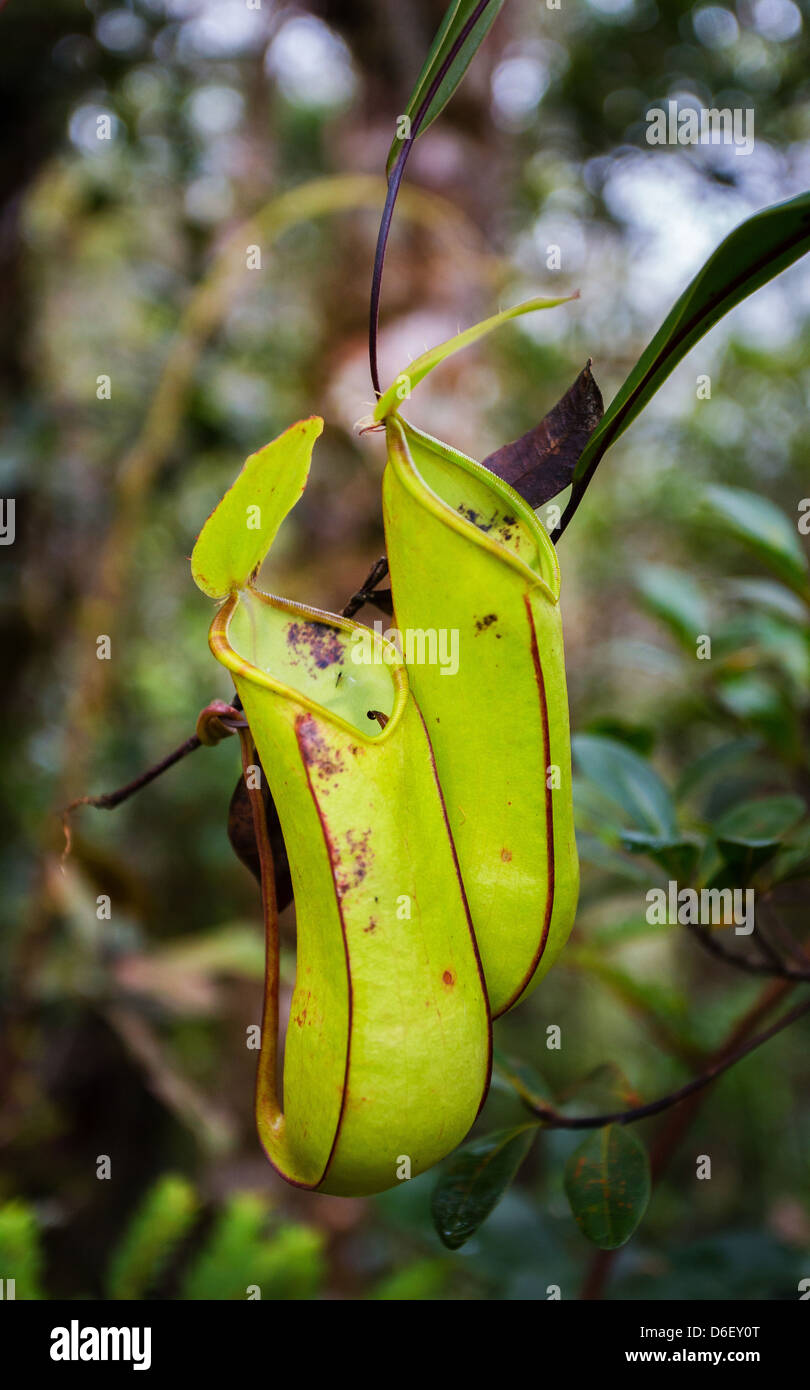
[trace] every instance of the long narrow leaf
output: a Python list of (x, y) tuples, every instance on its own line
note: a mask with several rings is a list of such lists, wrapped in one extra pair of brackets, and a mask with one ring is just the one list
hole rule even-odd
[[(405, 112), (408, 122), (398, 123), (398, 132), (392, 144), (387, 161), (387, 173), (390, 173), (415, 118), (466, 24), (472, 19), (479, 4), (479, 0), (451, 0), (417, 81)], [(441, 112), (462, 80), (472, 60), (502, 7), (504, 0), (488, 0), (481, 13), (438, 87), (415, 134), (422, 134)]]
[(586, 445), (574, 474), (575, 491), (585, 483), (609, 446), (620, 436), (694, 344), (731, 309), (810, 250), (810, 191), (783, 203), (771, 206), (743, 222), (723, 241), (688, 286), (626, 380)]

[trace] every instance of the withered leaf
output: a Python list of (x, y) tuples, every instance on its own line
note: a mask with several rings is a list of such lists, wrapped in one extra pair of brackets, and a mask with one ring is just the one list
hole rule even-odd
[[(228, 838), (237, 856), (260, 883), (261, 875), (259, 854), (255, 836), (249, 794), (244, 781), (244, 777), (240, 775), (230, 801), (228, 817)], [(288, 859), (277, 811), (262, 769), (261, 784), (269, 837), (274, 861), (277, 906), (279, 913), (293, 901), (293, 893)]]
[(570, 388), (539, 424), (519, 439), (503, 446), (483, 460), (484, 466), (508, 483), (535, 509), (555, 496), (570, 484), (574, 470), (589, 436), (603, 415), (604, 409), (601, 393), (591, 373), (591, 359)]

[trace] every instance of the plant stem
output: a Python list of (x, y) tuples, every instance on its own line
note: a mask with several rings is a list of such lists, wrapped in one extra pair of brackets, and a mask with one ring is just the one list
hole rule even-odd
[[(703, 1093), (697, 1090), (686, 1102), (668, 1113), (667, 1120), (657, 1135), (651, 1149), (650, 1166), (653, 1188), (659, 1182), (698, 1111), (703, 1099)], [(736, 1023), (724, 1043), (715, 1054), (716, 1060), (727, 1057), (761, 1020), (771, 1012), (787, 993), (791, 992), (792, 986), (782, 981), (778, 981), (766, 987), (753, 1005)], [(598, 1251), (593, 1259), (581, 1293), (582, 1300), (600, 1300), (619, 1251)]]
[(202, 746), (200, 738), (196, 734), (191, 736), (169, 754), (130, 782), (112, 792), (95, 796), (81, 796), (70, 802), (63, 810), (62, 817), (67, 842), (66, 853), (70, 848), (70, 833), (67, 819), (74, 810), (85, 805), (101, 809), (114, 809), (196, 749)]
[(375, 394), (378, 398), (382, 395), (379, 375), (377, 346), (381, 290), (386, 251), (395, 206), (410, 151), (439, 88), (465, 42), (492, 0), (480, 0), (452, 45), (411, 122), (410, 135), (404, 140), (388, 179), (388, 187), (377, 239), (371, 285), (369, 325), (369, 353), (370, 373)]
[(795, 969), (784, 963), (758, 930), (756, 939), (771, 957), (770, 963), (766, 961), (752, 961), (731, 951), (723, 944), (715, 939), (709, 929), (689, 923), (688, 928), (694, 938), (709, 955), (746, 973), (784, 979), (799, 983), (810, 981), (810, 969)]
[(611, 1123), (628, 1124), (659, 1114), (703, 1089), (738, 1062), (805, 1015), (810, 1013), (810, 998), (809, 996), (770, 1027), (731, 1051), (723, 1051), (706, 1071), (677, 1090), (650, 1103), (620, 1111), (586, 1117), (568, 1117), (549, 1107), (529, 1105), (532, 1112), (542, 1119), (546, 1127), (571, 1130), (600, 1128)]

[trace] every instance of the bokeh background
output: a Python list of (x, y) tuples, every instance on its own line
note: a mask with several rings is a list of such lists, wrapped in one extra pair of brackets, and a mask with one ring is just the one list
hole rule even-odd
[[(379, 437), (353, 430), (371, 403), (366, 351), (367, 298), (386, 150), (443, 10), (443, 0), (246, 4), (244, 0), (10, 0), (0, 14), (4, 136), (0, 146), (1, 494), (16, 499), (16, 542), (2, 550), (3, 646), (12, 698), (2, 723), (3, 1032), (0, 1047), (0, 1275), (16, 1273), (18, 1297), (242, 1298), (257, 1283), (266, 1298), (545, 1299), (552, 1284), (567, 1298), (793, 1298), (810, 1268), (810, 1138), (806, 1020), (743, 1062), (698, 1101), (638, 1127), (654, 1158), (655, 1194), (638, 1235), (615, 1257), (594, 1252), (577, 1228), (563, 1195), (563, 1164), (578, 1138), (559, 1132), (541, 1135), (517, 1182), (479, 1234), (455, 1255), (442, 1248), (429, 1220), (433, 1174), (369, 1202), (320, 1197), (287, 1189), (262, 1159), (251, 1116), (255, 1056), (244, 1040), (261, 1013), (262, 949), (257, 888), (226, 842), (226, 812), (239, 767), (235, 742), (198, 752), (117, 811), (81, 810), (65, 862), (59, 807), (127, 781), (191, 734), (200, 707), (229, 689), (207, 649), (208, 606), (191, 582), (188, 557), (201, 523), (249, 453), (303, 414), (326, 414), (310, 488), (273, 551), (272, 588), (323, 608), (340, 608), (382, 550)], [(583, 903), (565, 956), (530, 1001), (496, 1027), (499, 1049), (535, 1066), (561, 1105), (655, 1098), (801, 996), (793, 985), (711, 960), (685, 931), (646, 925), (645, 891), (670, 876), (652, 859), (622, 848), (635, 806), (592, 754), (631, 755), (632, 777), (666, 788), (680, 826), (716, 851), (718, 823), (750, 798), (779, 797), (783, 815), (754, 864), (764, 932), (799, 965), (808, 912), (808, 602), (798, 505), (809, 492), (810, 264), (800, 263), (733, 313), (696, 348), (605, 461), (560, 549), (573, 729), (587, 738), (576, 791), (583, 850)], [(479, 457), (538, 422), (588, 360), (608, 401), (688, 279), (723, 235), (753, 210), (810, 186), (810, 11), (805, 0), (757, 0), (691, 5), (673, 0), (509, 0), (450, 108), (415, 148), (392, 237), (383, 295), (382, 376), (386, 381), (427, 345), (528, 294), (582, 290), (578, 302), (519, 322), (438, 370), (411, 403), (417, 423)], [(682, 105), (755, 108), (756, 149), (648, 147), (644, 113), (673, 97)], [(498, 1080), (478, 1129), (519, 1122), (520, 1100)], [(285, 921), (285, 983), (294, 973), (294, 928)], [(698, 634), (712, 636), (712, 660), (696, 660)], [(546, 1050), (548, 1025), (562, 1027), (562, 1049)], [(111, 660), (96, 659), (97, 635), (110, 636)], [(697, 1155), (708, 1155), (712, 1180), (696, 1179)], [(97, 919), (98, 895), (111, 897), (111, 921)], [(260, 247), (261, 269), (246, 268), (247, 247)], [(97, 139), (98, 116), (110, 116), (110, 140)]]

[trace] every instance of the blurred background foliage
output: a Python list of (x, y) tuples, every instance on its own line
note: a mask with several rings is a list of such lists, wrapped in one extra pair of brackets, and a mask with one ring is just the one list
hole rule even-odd
[[(370, 1202), (320, 1197), (286, 1188), (261, 1157), (251, 1114), (255, 1057), (244, 1041), (260, 1014), (263, 959), (256, 885), (228, 848), (224, 821), (239, 762), (235, 745), (200, 751), (117, 812), (82, 811), (64, 864), (58, 808), (75, 796), (121, 785), (192, 732), (198, 709), (228, 688), (206, 648), (207, 608), (191, 583), (187, 558), (201, 523), (248, 453), (304, 414), (327, 415), (310, 488), (274, 550), (272, 588), (325, 608), (341, 607), (381, 551), (379, 437), (352, 430), (370, 404), (365, 338), (369, 278), (387, 148), (441, 14), (444, 0), (328, 0), (298, 5), (268, 0), (9, 0), (0, 17), (5, 136), (0, 152), (2, 495), (16, 498), (17, 541), (2, 552), (3, 645), (18, 679), (2, 729), (4, 786), (0, 1170), (0, 1276), (18, 1278), (18, 1296), (241, 1298), (256, 1284), (267, 1298), (544, 1299), (553, 1285), (567, 1298), (791, 1298), (810, 1269), (810, 1135), (806, 1022), (745, 1060), (699, 1100), (636, 1128), (651, 1150), (655, 1188), (643, 1227), (617, 1257), (592, 1252), (567, 1210), (562, 1172), (576, 1135), (541, 1133), (516, 1183), (478, 1234), (455, 1255), (442, 1249), (429, 1220), (434, 1173)], [(684, 929), (647, 926), (645, 891), (669, 878), (755, 883), (770, 947), (807, 969), (809, 670), (807, 547), (796, 526), (806, 493), (810, 382), (810, 265), (802, 262), (736, 310), (696, 348), (605, 462), (560, 549), (583, 865), (582, 902), (571, 946), (535, 996), (496, 1028), (500, 1051), (533, 1063), (562, 1104), (608, 1059), (617, 1065), (612, 1091), (647, 1100), (677, 1086), (794, 993), (794, 987), (710, 959)], [(581, 288), (581, 300), (513, 326), (435, 373), (412, 403), (416, 422), (479, 457), (538, 422), (588, 359), (608, 400), (705, 254), (747, 213), (810, 186), (810, 11), (805, 0), (690, 5), (683, 0), (509, 0), (453, 103), (415, 149), (393, 235), (383, 295), (382, 376), (386, 381), (421, 349), (519, 297)], [(648, 147), (645, 111), (674, 97), (683, 105), (755, 108), (756, 149)], [(498, 1078), (479, 1128), (518, 1125), (526, 1115), (512, 1087)], [(287, 990), (294, 973), (294, 927), (284, 921)], [(699, 1154), (712, 1156), (712, 1181), (695, 1179)], [(97, 635), (111, 637), (111, 661), (96, 660)], [(550, 1024), (562, 1028), (561, 1050), (545, 1048)], [(698, 637), (711, 637), (711, 659), (697, 660)], [(247, 247), (260, 247), (261, 269), (247, 269)], [(111, 898), (111, 920), (96, 916), (100, 894)]]

